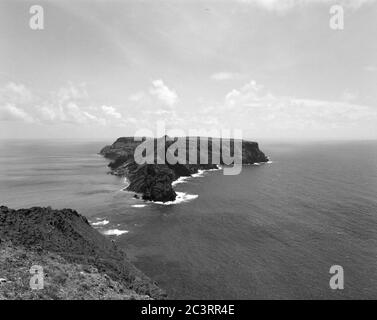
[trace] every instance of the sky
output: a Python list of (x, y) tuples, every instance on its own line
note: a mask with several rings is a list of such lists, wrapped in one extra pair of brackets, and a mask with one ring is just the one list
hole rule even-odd
[[(157, 126), (162, 120), (167, 129), (179, 129), (187, 134), (192, 130), (241, 130), (243, 137), (257, 141), (261, 139), (302, 140), (377, 139), (377, 0), (218, 0), (130, 0), (118, 1), (60, 0), (38, 1), (2, 0), (0, 4), (0, 138), (29, 139), (33, 138), (106, 139), (133, 135), (145, 128), (158, 135)], [(336, 3), (344, 8), (344, 30), (334, 30), (330, 26), (330, 7)], [(44, 30), (30, 29), (30, 7), (36, 4), (44, 9)]]

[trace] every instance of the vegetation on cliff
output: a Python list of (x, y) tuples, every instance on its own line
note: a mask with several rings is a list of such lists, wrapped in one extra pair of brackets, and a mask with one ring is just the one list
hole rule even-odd
[[(125, 254), (116, 244), (91, 227), (86, 218), (71, 209), (55, 210), (48, 208), (35, 207), (28, 209), (13, 210), (1, 205), (0, 215), (0, 299), (163, 299), (166, 295), (155, 283), (130, 263)], [(39, 290), (31, 290), (29, 283), (31, 275), (29, 271), (33, 265), (40, 265), (44, 272), (44, 288)]]

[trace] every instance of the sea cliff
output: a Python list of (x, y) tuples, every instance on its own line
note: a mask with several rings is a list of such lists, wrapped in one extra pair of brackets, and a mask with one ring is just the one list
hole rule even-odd
[[(87, 219), (72, 209), (54, 210), (50, 208), (35, 207), (27, 209), (14, 210), (1, 205), (0, 210), (0, 299), (164, 299), (167, 295), (155, 283), (135, 267), (128, 259), (124, 251), (117, 247), (115, 243), (91, 227)], [(31, 276), (30, 269), (34, 264), (43, 267), (44, 281), (43, 289), (31, 289), (29, 283)]]
[[(159, 201), (166, 202), (175, 200), (176, 196), (172, 183), (180, 177), (185, 176), (190, 176), (198, 172), (198, 170), (206, 170), (218, 168), (218, 164), (223, 165), (223, 153), (231, 150), (225, 150), (223, 145), (216, 155), (215, 148), (212, 148), (216, 139), (212, 138), (208, 138), (208, 164), (200, 164), (200, 137), (186, 137), (186, 151), (187, 161), (191, 152), (195, 147), (198, 158), (197, 164), (190, 164), (188, 160), (184, 165), (180, 163), (172, 164), (166, 162), (162, 164), (157, 162), (158, 156), (162, 154), (158, 147), (165, 149), (162, 151), (165, 156), (169, 153), (169, 147), (175, 142), (166, 136), (156, 139), (150, 138), (154, 143), (154, 156), (155, 162), (151, 164), (138, 164), (134, 158), (135, 149), (141, 143), (140, 139), (136, 142), (134, 137), (123, 137), (119, 138), (111, 145), (105, 146), (99, 153), (112, 161), (109, 164), (111, 174), (128, 177), (129, 183), (126, 190), (137, 192), (144, 200)], [(267, 162), (268, 158), (265, 155), (259, 148), (258, 143), (250, 141), (242, 140), (242, 164), (247, 164)], [(215, 157), (221, 160), (219, 164), (212, 161)], [(196, 140), (196, 144), (189, 144), (190, 140)], [(231, 140), (230, 149), (234, 146), (234, 140)], [(161, 143), (161, 139), (166, 140)]]

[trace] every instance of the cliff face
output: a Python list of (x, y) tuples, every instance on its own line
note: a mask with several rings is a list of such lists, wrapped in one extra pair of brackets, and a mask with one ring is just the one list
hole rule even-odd
[[(169, 148), (174, 142), (169, 139), (165, 136), (158, 139), (153, 139), (155, 147), (154, 150), (154, 159), (156, 159), (155, 164), (139, 164), (134, 161), (134, 153), (136, 148), (141, 142), (134, 140), (134, 137), (123, 137), (119, 138), (111, 145), (105, 147), (99, 152), (105, 157), (112, 160), (109, 165), (112, 174), (122, 176), (126, 176), (130, 182), (127, 190), (142, 194), (142, 198), (146, 200), (159, 201), (165, 202), (175, 200), (176, 194), (172, 186), (172, 182), (182, 176), (189, 176), (201, 170), (216, 169), (218, 164), (212, 161), (212, 157), (218, 156), (220, 160), (220, 164), (223, 164), (223, 153), (232, 154), (233, 152), (229, 153), (229, 149), (233, 150), (234, 141), (233, 140), (227, 150), (223, 149), (217, 152), (212, 152), (212, 146), (215, 139), (210, 138), (208, 142), (208, 164), (200, 164), (200, 142), (198, 137), (186, 137), (186, 163), (188, 163), (189, 155), (196, 147), (197, 160), (197, 164), (157, 164), (157, 160), (158, 156), (161, 152), (167, 156), (170, 151)], [(242, 164), (250, 164), (258, 162), (267, 162), (268, 158), (260, 151), (257, 143), (243, 140), (242, 143)], [(162, 144), (159, 143), (161, 139), (165, 139), (164, 144), (164, 150), (159, 149)], [(191, 144), (192, 140), (196, 140), (196, 144)]]
[[(48, 208), (35, 207), (28, 209), (13, 210), (1, 205), (0, 210), (0, 278), (5, 279), (0, 285), (0, 298), (7, 299), (149, 299), (163, 299), (166, 295), (158, 286), (129, 262), (125, 253), (112, 242), (89, 225), (87, 219), (71, 209), (55, 210)], [(29, 286), (30, 275), (29, 270), (32, 265), (40, 265), (44, 268), (45, 276), (45, 288), (41, 290), (31, 290)]]

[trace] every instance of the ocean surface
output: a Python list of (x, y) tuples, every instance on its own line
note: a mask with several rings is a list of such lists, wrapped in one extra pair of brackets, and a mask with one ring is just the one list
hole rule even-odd
[[(67, 207), (76, 209), (90, 220), (95, 228), (117, 241), (137, 267), (159, 283), (167, 292), (170, 298), (183, 299), (263, 299), (316, 298), (320, 299), (359, 298), (377, 298), (377, 142), (285, 143), (260, 143), (260, 147), (273, 161), (269, 164), (245, 166), (239, 176), (224, 176), (221, 171), (204, 172), (174, 185), (179, 195), (178, 201), (167, 205), (148, 203), (132, 198), (133, 194), (123, 191), (128, 181), (108, 174), (107, 161), (97, 154), (102, 147), (112, 141), (56, 141), (0, 141), (0, 204), (15, 208), (35, 206)], [(330, 275), (329, 270), (332, 265), (341, 265), (344, 269), (344, 290), (333, 291), (329, 286)]]

